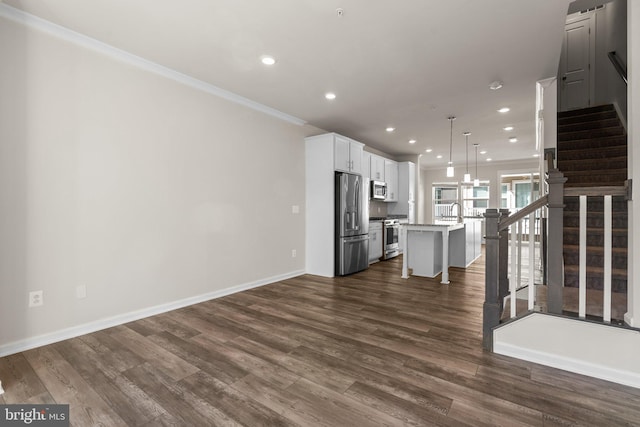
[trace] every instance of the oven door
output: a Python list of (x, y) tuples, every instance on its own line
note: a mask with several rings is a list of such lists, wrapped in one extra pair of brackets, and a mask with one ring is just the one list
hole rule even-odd
[(383, 258), (386, 260), (394, 257), (399, 255), (399, 236), (400, 228), (399, 224), (393, 224), (391, 225), (385, 225), (384, 234), (384, 251)]

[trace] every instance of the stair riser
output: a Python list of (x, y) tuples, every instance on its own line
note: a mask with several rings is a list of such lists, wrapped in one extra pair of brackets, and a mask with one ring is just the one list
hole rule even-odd
[[(600, 275), (594, 274), (587, 274), (586, 283), (587, 289), (603, 290), (604, 286), (604, 280), (601, 274)], [(627, 278), (612, 278), (612, 292), (625, 293), (627, 292)], [(565, 286), (579, 288), (579, 274), (566, 273), (565, 276)]]
[[(604, 215), (591, 215), (587, 214), (587, 228), (598, 228), (603, 229), (604, 225)], [(628, 219), (626, 214), (622, 215), (612, 214), (612, 228), (622, 229), (626, 229), (628, 226)], [(566, 227), (579, 227), (580, 223), (579, 215), (572, 215), (565, 213), (563, 220), (563, 225)]]
[[(589, 266), (604, 268), (604, 256), (602, 252), (596, 253), (590, 253), (587, 250), (586, 261), (586, 265)], [(627, 254), (620, 254), (612, 253), (612, 268), (619, 269), (627, 269)], [(579, 265), (579, 252), (573, 250), (569, 251), (565, 250), (564, 255), (565, 265)]]
[(573, 132), (561, 133), (558, 134), (558, 141), (562, 142), (567, 141), (590, 139), (597, 138), (603, 138), (617, 136), (624, 136), (624, 128), (619, 126), (617, 127), (588, 130), (577, 131)]
[(575, 116), (570, 117), (558, 118), (558, 126), (560, 127), (568, 125), (604, 120), (617, 119), (617, 115), (614, 109), (613, 111), (606, 111), (583, 115)]
[(582, 109), (559, 112), (557, 115), (559, 119), (578, 116), (583, 116), (600, 112), (611, 111), (615, 111), (614, 105), (609, 104), (601, 105)]
[(601, 129), (606, 128), (615, 127), (620, 125), (619, 121), (616, 117), (612, 119), (600, 120), (564, 125), (558, 125), (558, 135), (586, 130)]
[(627, 147), (627, 141), (626, 136), (622, 135), (621, 136), (617, 136), (605, 138), (589, 139), (580, 139), (560, 141), (558, 143), (558, 151), (562, 159), (567, 153), (567, 156), (571, 155), (573, 150), (578, 150), (582, 151), (599, 149), (606, 150), (605, 152), (608, 156), (611, 152), (610, 150), (619, 150), (624, 147), (624, 149), (620, 154), (616, 154), (615, 157), (627, 155), (626, 145)]
[[(591, 149), (562, 151), (561, 155), (557, 161), (558, 163), (558, 167), (561, 168), (563, 163), (568, 162), (570, 167), (572, 167), (571, 162), (591, 162), (591, 163), (604, 160), (615, 160), (621, 163), (623, 168), (628, 166), (628, 160), (621, 160), (627, 157), (627, 147), (625, 146), (604, 150), (589, 150)], [(565, 166), (561, 171), (566, 171), (567, 167)]]
[(577, 160), (559, 159), (558, 164), (558, 169), (562, 171), (566, 176), (571, 174), (573, 172), (586, 172), (595, 175), (602, 173), (606, 173), (610, 170), (619, 170), (621, 169), (626, 170), (627, 166), (627, 161), (626, 157), (622, 158), (613, 158), (601, 157), (603, 158), (591, 159), (583, 159)]
[(575, 173), (564, 174), (567, 179), (565, 185), (567, 187), (582, 187), (605, 186), (623, 186), (628, 176), (627, 172), (621, 172), (606, 175), (604, 174), (597, 175), (597, 181), (594, 181), (595, 177), (594, 175)]
[[(604, 197), (587, 197), (587, 204), (588, 214), (592, 212), (596, 213), (597, 212), (602, 213), (604, 209)], [(612, 198), (612, 211), (616, 213), (627, 213), (628, 202), (621, 196), (616, 196)], [(579, 197), (564, 197), (565, 211), (572, 211), (579, 212)]]
[[(587, 245), (590, 246), (603, 246), (604, 244), (603, 232), (588, 232), (586, 237)], [(616, 234), (612, 234), (612, 247), (623, 248), (628, 247), (628, 237), (626, 233), (624, 235)], [(579, 233), (570, 232), (565, 230), (563, 234), (563, 243), (569, 245), (579, 245), (580, 241), (579, 237)]]

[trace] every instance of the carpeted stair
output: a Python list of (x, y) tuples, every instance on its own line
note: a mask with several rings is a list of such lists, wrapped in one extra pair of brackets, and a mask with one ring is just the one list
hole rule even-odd
[[(627, 177), (627, 136), (612, 104), (558, 113), (558, 158), (557, 167), (567, 177), (566, 187), (623, 186)], [(587, 204), (587, 288), (603, 290), (603, 251), (604, 237), (603, 230), (604, 218), (602, 197), (589, 197)], [(614, 197), (612, 205), (613, 234), (612, 239), (612, 292), (627, 293), (627, 203), (623, 197)], [(564, 249), (565, 287), (578, 287), (579, 269), (579, 201), (577, 197), (565, 197), (564, 224)]]

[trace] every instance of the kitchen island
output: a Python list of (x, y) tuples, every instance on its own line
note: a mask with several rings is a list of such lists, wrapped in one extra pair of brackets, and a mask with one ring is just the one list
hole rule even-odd
[(401, 229), (404, 255), (403, 260), (402, 278), (409, 278), (409, 267), (414, 275), (433, 278), (442, 273), (441, 283), (449, 285), (449, 275), (448, 270), (449, 266), (465, 268), (480, 256), (481, 232), (481, 222), (477, 220), (470, 220), (462, 223), (428, 224), (402, 224)]

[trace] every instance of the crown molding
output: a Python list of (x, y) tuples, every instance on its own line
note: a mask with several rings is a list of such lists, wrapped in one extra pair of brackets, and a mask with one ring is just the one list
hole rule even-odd
[(38, 30), (64, 40), (125, 62), (144, 70), (175, 81), (182, 84), (279, 119), (300, 126), (305, 125), (306, 121), (236, 94), (216, 86), (128, 52), (113, 46), (15, 8), (0, 2), (0, 16), (13, 21)]

